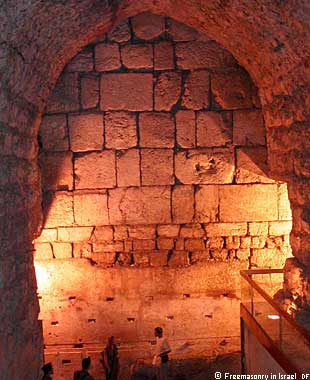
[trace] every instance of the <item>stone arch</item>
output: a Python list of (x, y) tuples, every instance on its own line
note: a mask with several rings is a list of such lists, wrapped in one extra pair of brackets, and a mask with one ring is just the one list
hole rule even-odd
[[(35, 283), (31, 255), (31, 241), (40, 225), (41, 212), (38, 169), (36, 163), (37, 146), (36, 139), (41, 115), (51, 89), (65, 64), (83, 46), (126, 17), (145, 11), (167, 15), (208, 34), (229, 50), (242, 66), (246, 68), (259, 89), (268, 135), (269, 165), (273, 176), (289, 182), (290, 199), (292, 204), (294, 223), (291, 237), (294, 255), (309, 266), (307, 250), (309, 246), (308, 200), (309, 174), (307, 167), (309, 160), (308, 154), (309, 96), (309, 51), (310, 39), (307, 33), (310, 9), (305, 0), (293, 5), (282, 2), (205, 1), (201, 2), (167, 1), (154, 2), (142, 1), (95, 1), (85, 1), (74, 7), (68, 2), (28, 2), (26, 7), (21, 1), (16, 5), (7, 5), (2, 11), (0, 70), (1, 74), (0, 101), (1, 110), (2, 172), (2, 212), (1, 217), (3, 269), (0, 274), (1, 293), (8, 296), (10, 306), (5, 310), (4, 319), (11, 322), (2, 326), (5, 351), (0, 366), (7, 379), (24, 376), (34, 378), (39, 366), (41, 341), (39, 328), (35, 322), (37, 318), (37, 304), (35, 300)], [(15, 294), (9, 293), (9, 288), (15, 288)], [(15, 272), (17, 276), (8, 276)]]

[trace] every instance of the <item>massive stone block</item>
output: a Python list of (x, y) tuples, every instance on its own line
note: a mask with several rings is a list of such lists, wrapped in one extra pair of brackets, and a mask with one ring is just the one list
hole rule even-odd
[(152, 74), (144, 73), (122, 73), (118, 74), (103, 74), (101, 77), (101, 82), (100, 86), (101, 96), (100, 107), (103, 111), (116, 110), (141, 111), (150, 111), (153, 107), (153, 101), (152, 97), (153, 91), (153, 79)]
[(218, 186), (212, 185), (207, 185), (205, 186), (198, 186), (197, 190), (195, 193), (195, 219), (202, 223), (210, 222), (214, 222), (218, 220), (219, 215), (219, 203)]
[(106, 151), (90, 153), (76, 158), (74, 166), (75, 168), (75, 189), (89, 189), (112, 188), (116, 186), (115, 154), (115, 151), (106, 150)]
[(197, 147), (206, 147), (225, 146), (231, 144), (232, 140), (232, 118), (230, 112), (209, 112), (199, 112), (197, 118)]
[(174, 223), (189, 223), (193, 221), (194, 215), (194, 186), (188, 186), (178, 185), (174, 187), (172, 193), (172, 219)]
[(124, 66), (130, 69), (153, 69), (153, 49), (151, 44), (136, 45), (130, 44), (129, 45), (125, 45), (121, 48), (121, 52), (122, 62)]
[(96, 192), (88, 191), (78, 191), (74, 192), (73, 198), (74, 202), (74, 218), (77, 225), (82, 226), (87, 226), (104, 225), (109, 224), (108, 210), (107, 199), (107, 193), (104, 191), (97, 191)]
[(158, 148), (170, 148), (174, 146), (174, 121), (171, 114), (165, 113), (153, 112), (151, 113), (143, 113), (139, 115), (140, 147)]
[(181, 74), (177, 72), (169, 72), (167, 73), (162, 73), (159, 75), (155, 84), (155, 92), (154, 96), (155, 102), (155, 111), (171, 111), (172, 109), (177, 103), (181, 94)]
[(154, 186), (156, 187), (124, 188), (113, 189), (109, 191), (109, 210), (110, 222), (114, 224), (130, 223), (135, 224), (169, 223), (171, 220), (170, 200), (171, 196), (169, 187), (161, 186)]
[(121, 67), (120, 54), (119, 45), (116, 43), (100, 43), (95, 46), (95, 65), (96, 71), (102, 72), (103, 71), (111, 71), (119, 69)]
[(174, 57), (174, 48), (171, 42), (167, 41), (162, 41), (154, 45), (154, 69), (157, 70), (166, 70), (173, 69), (175, 68)]
[(62, 192), (58, 191), (54, 193), (50, 192), (45, 194), (44, 198), (43, 207), (45, 221), (44, 222), (45, 228), (48, 228), (64, 226), (69, 226), (73, 225), (73, 202), (72, 193), (68, 192)]
[(175, 174), (179, 181), (184, 184), (211, 184), (232, 183), (234, 172), (234, 152), (230, 149), (199, 149), (195, 150), (191, 150), (178, 152), (175, 157)]
[(252, 110), (238, 110), (234, 111), (233, 120), (234, 118), (233, 133), (233, 140), (234, 144), (239, 145), (246, 145), (250, 146), (255, 145), (266, 145), (266, 134), (262, 112), (261, 110)]
[(39, 158), (42, 176), (42, 185), (44, 190), (73, 190), (73, 160), (71, 152), (58, 152), (56, 153), (42, 153)]
[(130, 150), (118, 151), (116, 155), (117, 165), (117, 186), (119, 187), (140, 186), (140, 154), (139, 150), (135, 149), (128, 149)]
[(276, 220), (278, 216), (277, 204), (277, 186), (272, 184), (268, 185), (254, 184), (252, 185), (232, 185), (228, 187), (224, 186), (219, 186), (219, 193), (220, 203), (219, 207), (220, 213), (220, 222), (226, 222), (258, 221), (263, 221)]
[(210, 77), (209, 72), (204, 70), (198, 71), (191, 71), (188, 75), (185, 81), (183, 97), (182, 98), (182, 106), (188, 109), (197, 110), (205, 109), (209, 107), (210, 101)]
[(176, 136), (177, 144), (182, 148), (192, 148), (196, 146), (196, 119), (194, 111), (186, 110), (179, 110), (176, 114)]
[(136, 115), (132, 113), (126, 112), (107, 112), (104, 117), (105, 131), (105, 144), (107, 148), (118, 149), (126, 149), (137, 146), (136, 116)]
[(165, 30), (165, 22), (164, 18), (154, 14), (150, 13), (143, 13), (136, 16), (132, 19), (132, 24), (133, 30), (136, 36), (141, 39), (147, 40), (151, 40), (156, 38), (160, 36)]
[(79, 152), (91, 150), (101, 150), (103, 146), (103, 115), (99, 114), (74, 114), (69, 116), (69, 128), (71, 148), (73, 152)]
[(86, 75), (88, 76), (83, 76), (81, 79), (81, 105), (83, 109), (95, 108), (98, 106), (99, 100), (99, 77), (95, 75)]
[(152, 185), (154, 186), (159, 185), (167, 185), (174, 184), (173, 161), (173, 150), (167, 149), (141, 149), (141, 172), (142, 184), (143, 186)]

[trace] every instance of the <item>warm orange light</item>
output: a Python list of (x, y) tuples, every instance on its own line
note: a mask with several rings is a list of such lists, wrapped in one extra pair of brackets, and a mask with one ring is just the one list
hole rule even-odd
[(272, 320), (276, 320), (280, 319), (280, 316), (278, 315), (268, 315), (268, 318)]
[(41, 265), (37, 263), (35, 263), (35, 268), (37, 281), (37, 285), (40, 292), (42, 291), (42, 289), (46, 287), (49, 281), (49, 276), (45, 268)]

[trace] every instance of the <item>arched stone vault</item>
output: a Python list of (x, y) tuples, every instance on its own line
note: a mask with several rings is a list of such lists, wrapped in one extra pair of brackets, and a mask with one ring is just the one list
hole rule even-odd
[(293, 213), (293, 229), (291, 238), (294, 255), (306, 265), (310, 265), (310, 257), (308, 253), (310, 228), (309, 169), (310, 78), (310, 6), (307, 0), (286, 1), (276, 0), (116, 0), (51, 1), (20, 0), (3, 4), (0, 11), (0, 138), (1, 144), (0, 207), (1, 249), (0, 290), (1, 298), (7, 300), (5, 309), (1, 314), (0, 348), (4, 347), (0, 362), (0, 369), (5, 379), (22, 378), (36, 378), (42, 347), (40, 329), (36, 322), (38, 309), (30, 242), (40, 228), (42, 215), (41, 208), (40, 179), (36, 161), (37, 149), (37, 135), (41, 116), (51, 90), (66, 63), (83, 47), (124, 19), (144, 11), (166, 15), (208, 34), (232, 53), (240, 64), (248, 71), (259, 90), (267, 131), (270, 173), (275, 178), (289, 182), (289, 192)]

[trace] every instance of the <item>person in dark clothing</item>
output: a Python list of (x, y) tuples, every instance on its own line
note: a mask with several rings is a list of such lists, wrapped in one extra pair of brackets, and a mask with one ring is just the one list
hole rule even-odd
[(74, 374), (74, 380), (94, 380), (94, 378), (88, 373), (91, 363), (91, 358), (89, 357), (82, 359), (82, 370), (75, 371)]
[(41, 368), (44, 374), (42, 378), (42, 380), (52, 380), (51, 374), (52, 376), (53, 374), (53, 369), (52, 364), (53, 363), (49, 362), (47, 363)]
[(106, 380), (117, 380), (119, 368), (118, 350), (113, 337), (112, 335), (108, 340), (107, 346), (106, 346), (104, 350), (101, 354), (103, 359), (102, 362), (103, 366), (105, 370)]

